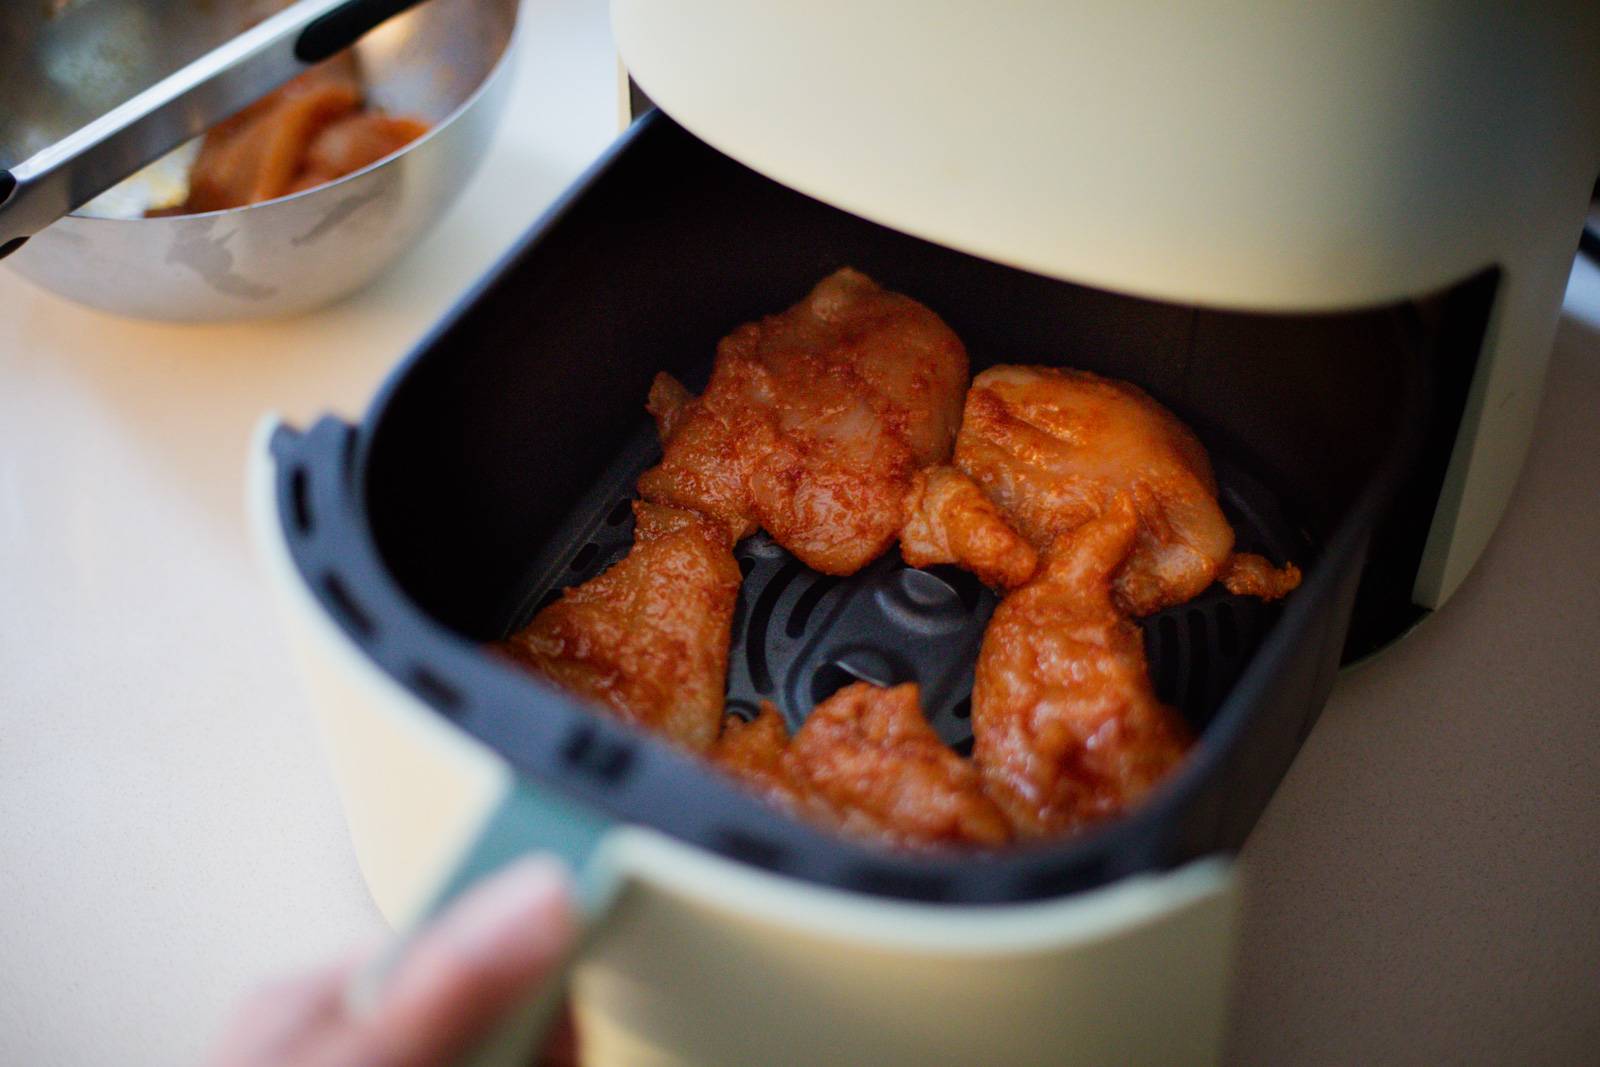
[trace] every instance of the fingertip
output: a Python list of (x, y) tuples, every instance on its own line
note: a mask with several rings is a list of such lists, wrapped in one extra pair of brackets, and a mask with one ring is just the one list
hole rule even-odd
[(442, 923), (443, 931), (465, 951), (501, 952), (509, 947), (536, 955), (560, 954), (570, 941), (575, 928), (571, 876), (565, 864), (551, 855), (537, 854), (520, 858), (469, 891), (450, 910)]
[(392, 977), (381, 992), (368, 1022), (389, 1048), (417, 1058), (464, 1048), (523, 996), (559, 970), (576, 937), (578, 925), (567, 868), (551, 856), (534, 856), (520, 859), (466, 891), (407, 947)]
[(546, 854), (520, 858), (462, 894), (410, 948), (385, 998), (405, 1000), (425, 989), (462, 981), (533, 981), (558, 963), (574, 939), (577, 925), (568, 870), (560, 861)]

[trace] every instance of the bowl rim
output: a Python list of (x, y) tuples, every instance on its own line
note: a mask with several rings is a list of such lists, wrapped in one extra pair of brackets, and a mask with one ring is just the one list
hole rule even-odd
[[(81, 207), (61, 217), (98, 223), (150, 224), (239, 214), (309, 197), (359, 178), (384, 166), (430, 141), (474, 105), (505, 70), (520, 42), (522, 27), (522, 0), (505, 0), (511, 10), (511, 25), (500, 52), (482, 79), (456, 106), (419, 136), (367, 165), (327, 182), (270, 199), (223, 209), (163, 216), (110, 216), (84, 213)], [(190, 140), (204, 137), (203, 133)]]

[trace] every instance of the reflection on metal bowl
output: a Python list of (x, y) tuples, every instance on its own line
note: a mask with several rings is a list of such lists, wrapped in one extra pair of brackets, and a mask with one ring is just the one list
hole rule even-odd
[(356, 47), (370, 101), (391, 113), (417, 116), (430, 123), (430, 132), (392, 155), (336, 181), (280, 199), (223, 211), (155, 218), (140, 217), (143, 206), (162, 206), (174, 163), (158, 164), (32, 237), (6, 264), (34, 283), (77, 302), (114, 313), (149, 319), (208, 321), (278, 316), (306, 311), (345, 296), (369, 282), (425, 233), (450, 205), (479, 164), (505, 104), (518, 0), (432, 0), (370, 32)]

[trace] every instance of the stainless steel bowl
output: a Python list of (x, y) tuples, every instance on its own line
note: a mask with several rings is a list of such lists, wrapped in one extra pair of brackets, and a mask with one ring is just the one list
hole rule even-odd
[[(427, 134), (394, 154), (337, 181), (292, 196), (235, 209), (192, 215), (143, 219), (135, 214), (152, 197), (137, 185), (66, 216), (33, 237), (5, 263), (32, 282), (75, 301), (110, 312), (141, 318), (202, 321), (278, 316), (302, 312), (340, 298), (366, 284), (423, 235), (451, 203), (479, 164), (505, 104), (518, 0), (431, 0), (373, 30), (356, 45), (371, 101), (393, 113), (420, 116), (432, 125)], [(229, 0), (242, 11), (259, 9), (259, 0)]]

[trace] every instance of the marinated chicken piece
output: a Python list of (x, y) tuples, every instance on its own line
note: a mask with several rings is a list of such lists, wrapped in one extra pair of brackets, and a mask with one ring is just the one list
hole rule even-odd
[(1252, 553), (1232, 553), (1220, 569), (1217, 578), (1231, 594), (1242, 596), (1250, 596), (1270, 601), (1281, 598), (1299, 586), (1302, 576), (1298, 567), (1291, 562), (1279, 568), (1263, 557)]
[(325, 126), (359, 109), (362, 96), (354, 60), (346, 54), (319, 64), (209, 130), (190, 173), (190, 190), (181, 212), (192, 213), (226, 209), (284, 196), (301, 170), (307, 146)]
[(738, 328), (720, 342), (709, 386), (697, 399), (668, 375), (658, 375), (648, 401), (663, 440), (663, 461), (640, 478), (639, 489), (647, 499), (703, 512), (726, 524), (736, 540), (761, 528), (810, 567), (835, 576), (852, 574), (891, 546), (902, 525), (904, 499), (918, 470), (948, 460), (968, 377), (967, 355), (958, 338), (932, 311), (906, 296), (884, 290), (862, 273), (844, 268), (824, 279), (798, 304), (784, 312)]
[(1130, 495), (1116, 497), (1103, 512), (1055, 541), (1035, 579), (1000, 602), (989, 625), (979, 654), (973, 698), (974, 760), (982, 771), (989, 792), (1009, 818), (1019, 837), (1039, 837), (1065, 832), (1114, 816), (1144, 794), (1179, 762), (1187, 744), (1187, 729), (1175, 712), (1158, 701), (1149, 678), (1140, 629), (1124, 616), (1113, 600), (1112, 579), (1137, 546), (1139, 519)]
[(967, 845), (996, 847), (1010, 840), (1010, 829), (1000, 809), (984, 793), (982, 780), (973, 765), (945, 746), (923, 717), (915, 683), (887, 689), (855, 682), (818, 705), (785, 746), (783, 722), (770, 704), (752, 724), (730, 722), (711, 758), (769, 799), (799, 815), (853, 836), (909, 848)]
[(939, 466), (917, 473), (906, 502), (907, 522), (900, 535), (902, 557), (913, 568), (948, 563), (959, 564), (992, 588), (1009, 589), (1025, 583), (1034, 573), (1038, 560), (1033, 546), (1012, 527), (1002, 512), (969, 477), (953, 467)]
[[(1117, 603), (1125, 611), (1139, 617), (1191, 599), (1211, 584), (1230, 555), (1235, 535), (1217, 503), (1217, 487), (1205, 449), (1183, 423), (1136, 386), (1077, 370), (999, 365), (978, 375), (969, 392), (954, 461), (998, 503), (1023, 535), (1043, 552), (1054, 539), (1103, 512), (1119, 494), (1131, 497), (1140, 519), (1136, 544), (1114, 587)], [(1297, 573), (1286, 569), (1271, 587), (1287, 592), (1298, 582)], [(1263, 559), (1255, 570), (1272, 566)]]
[(187, 214), (226, 209), (265, 201), (331, 181), (375, 161), (419, 136), (427, 127), (421, 122), (361, 111), (363, 95), (354, 55), (345, 52), (317, 65), (214, 127), (206, 134), (189, 177), (190, 191), (182, 206), (162, 210), (157, 214)]
[[(805, 815), (807, 807), (805, 790), (795, 776), (786, 757), (789, 746), (789, 736), (783, 717), (770, 702), (763, 702), (757, 718), (748, 721), (736, 715), (726, 715), (722, 732), (709, 753), (711, 760), (769, 802), (796, 815)], [(818, 817), (823, 821), (832, 824), (827, 811), (822, 811)]]
[(721, 725), (732, 617), (742, 576), (723, 527), (693, 512), (638, 501), (635, 541), (627, 557), (594, 579), (567, 590), (524, 629), (502, 643), (501, 650), (565, 690), (600, 703), (625, 720), (655, 730), (687, 748), (702, 752), (711, 746)]
[(361, 169), (393, 153), (426, 133), (429, 126), (415, 118), (391, 116), (378, 112), (363, 112), (344, 117), (323, 128), (309, 144), (301, 170), (286, 192), (298, 192), (330, 182)]
[(999, 846), (1011, 838), (1006, 818), (984, 792), (976, 767), (956, 754), (938, 738), (922, 714), (916, 684), (907, 683), (887, 689), (861, 682), (846, 687), (816, 706), (790, 743), (789, 758), (809, 793), (829, 806), (843, 831), (858, 836), (875, 837), (904, 846), (951, 844)]

